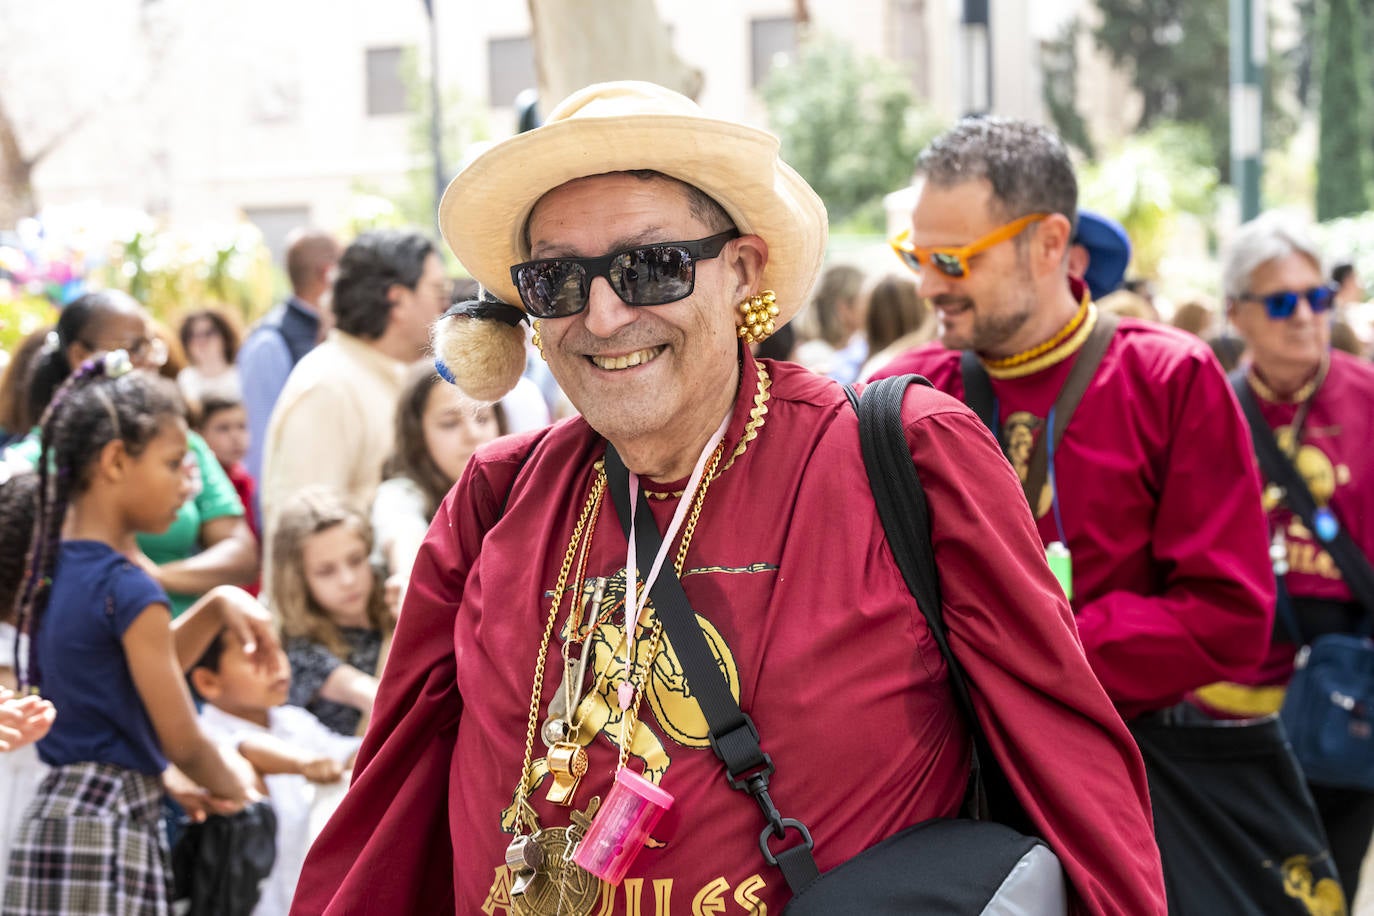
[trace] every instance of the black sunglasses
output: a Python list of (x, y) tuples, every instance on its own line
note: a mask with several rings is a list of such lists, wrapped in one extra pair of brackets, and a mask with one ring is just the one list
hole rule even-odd
[(1243, 300), (1259, 302), (1263, 304), (1270, 319), (1281, 320), (1291, 317), (1301, 299), (1306, 299), (1313, 313), (1321, 313), (1331, 308), (1334, 302), (1335, 289), (1327, 284), (1302, 291), (1280, 291), (1263, 296), (1247, 293), (1243, 294), (1239, 297)]
[(618, 296), (630, 306), (648, 306), (666, 304), (686, 298), (694, 291), (695, 262), (717, 257), (728, 242), (740, 235), (737, 229), (731, 229), (703, 239), (642, 245), (591, 258), (564, 257), (534, 260), (511, 267), (511, 275), (527, 311), (536, 318), (560, 318), (574, 315), (586, 309), (592, 279), (603, 276)]

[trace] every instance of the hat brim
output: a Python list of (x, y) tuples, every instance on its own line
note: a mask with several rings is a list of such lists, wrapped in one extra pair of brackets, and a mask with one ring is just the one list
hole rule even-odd
[(698, 188), (720, 204), (742, 234), (760, 235), (770, 248), (761, 287), (776, 291), (780, 325), (795, 315), (808, 296), (822, 263), (827, 239), (825, 206), (803, 178), (778, 158), (778, 140), (768, 132), (705, 116), (645, 114), (622, 117), (573, 117), (513, 137), (485, 151), (452, 180), (439, 205), (439, 223), (443, 237), (463, 266), (487, 289), (507, 303), (521, 304), (509, 268), (530, 258), (524, 235), (531, 211), (545, 193), (575, 179), (611, 172), (638, 170), (654, 170)]

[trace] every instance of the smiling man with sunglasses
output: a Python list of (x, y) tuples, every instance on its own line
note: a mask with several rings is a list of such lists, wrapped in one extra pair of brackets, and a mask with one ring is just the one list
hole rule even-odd
[[(1343, 529), (1366, 559), (1374, 556), (1374, 367), (1329, 345), (1336, 289), (1323, 283), (1321, 255), (1304, 226), (1279, 213), (1269, 213), (1240, 227), (1228, 246), (1221, 265), (1228, 317), (1246, 344), (1251, 360), (1232, 377), (1264, 421), (1256, 436), (1270, 435), (1304, 480), (1316, 506), (1310, 528), (1297, 513), (1279, 482), (1270, 481), (1264, 493), (1276, 575), (1281, 578), (1293, 616), (1282, 613), (1267, 660), (1242, 689), (1228, 684), (1208, 694), (1214, 704), (1235, 712), (1276, 711), (1281, 688), (1292, 675), (1297, 647), (1327, 633), (1364, 633), (1374, 608), (1347, 580), (1344, 565), (1333, 560), (1341, 545), (1329, 546)], [(1310, 784), (1348, 900), (1354, 900), (1362, 861), (1374, 829), (1374, 793), (1329, 785)]]
[(1071, 599), (1086, 655), (1121, 714), (1129, 721), (1173, 707), (1202, 685), (1248, 674), (1263, 656), (1271, 631), (1273, 587), (1263, 534), (1258, 482), (1245, 425), (1226, 379), (1206, 345), (1168, 327), (1100, 314), (1082, 282), (1069, 276), (1068, 257), (1077, 211), (1077, 179), (1062, 140), (1043, 127), (1014, 119), (986, 118), (965, 120), (932, 142), (917, 162), (922, 181), (909, 231), (892, 242), (941, 318), (942, 341), (896, 358), (879, 375), (915, 372), (974, 407), (1006, 450)]
[[(539, 348), (581, 416), (480, 449), (442, 507), (416, 562), (358, 769), (359, 777), (311, 853), (293, 911), (566, 914), (781, 910), (792, 894), (773, 853), (804, 852), (827, 870), (924, 818), (956, 814), (966, 789), (969, 745), (932, 638), (884, 541), (860, 450), (857, 416), (840, 386), (797, 365), (753, 358), (747, 345), (797, 314), (822, 265), (827, 219), (821, 201), (779, 154), (770, 134), (705, 115), (691, 100), (647, 83), (606, 83), (575, 92), (542, 127), (499, 143), (459, 173), (440, 204), (440, 226), (460, 260), (490, 293), (492, 301), (456, 305), (435, 332), (442, 373), (478, 399), (495, 399), (519, 377), (524, 319), (535, 318)], [(1040, 555), (1028, 512), (983, 525), (1016, 496), (1014, 479), (976, 420), (962, 405), (927, 388), (910, 388), (903, 412), (933, 519), (946, 616), (984, 725), (1039, 829), (1063, 862), (1080, 913), (1163, 912), (1162, 880), (1152, 843), (1143, 766), (1073, 637), (1071, 615)], [(601, 883), (573, 852), (589, 822), (607, 822), (628, 810), (613, 803), (612, 781), (643, 777), (673, 797), (621, 883)], [(701, 698), (728, 693), (751, 718), (776, 767), (759, 765), (785, 829), (775, 831), (746, 793), (733, 791), (712, 748), (746, 748), (745, 725), (715, 740), (708, 731)], [(714, 694), (682, 660), (697, 640), (670, 636), (664, 589), (676, 575), (700, 644), (693, 655), (721, 672)]]

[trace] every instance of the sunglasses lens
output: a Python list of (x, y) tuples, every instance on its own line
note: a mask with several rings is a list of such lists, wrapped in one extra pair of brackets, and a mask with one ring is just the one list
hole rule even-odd
[(930, 256), (931, 264), (942, 273), (952, 278), (962, 278), (966, 273), (963, 261), (958, 256), (934, 251)]
[(1295, 309), (1299, 298), (1297, 294), (1286, 291), (1265, 295), (1263, 302), (1268, 316), (1272, 319), (1285, 319), (1291, 316)]
[(654, 245), (625, 252), (614, 259), (608, 271), (608, 277), (613, 288), (623, 301), (633, 305), (658, 305), (680, 300), (690, 295), (694, 287), (694, 258), (683, 248), (671, 245)]
[(515, 278), (522, 301), (531, 314), (541, 318), (555, 318), (575, 314), (585, 307), (587, 293), (584, 270), (580, 264), (554, 260), (519, 266), (515, 272)]
[(1306, 297), (1310, 307), (1314, 313), (1320, 313), (1329, 309), (1333, 305), (1334, 291), (1330, 286), (1321, 286), (1307, 290)]
[(912, 271), (918, 273), (922, 271), (922, 263), (915, 253), (906, 249), (893, 246), (894, 249), (905, 266)]

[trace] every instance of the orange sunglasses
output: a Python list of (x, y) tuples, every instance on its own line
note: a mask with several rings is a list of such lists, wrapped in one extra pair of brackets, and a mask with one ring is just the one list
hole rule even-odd
[(1034, 213), (1022, 217), (997, 228), (983, 237), (966, 246), (929, 248), (910, 245), (910, 229), (904, 230), (889, 241), (890, 245), (907, 267), (919, 275), (927, 263), (946, 276), (953, 278), (966, 278), (970, 272), (970, 258), (1002, 242), (1015, 237), (1031, 225), (1047, 218), (1049, 213)]

